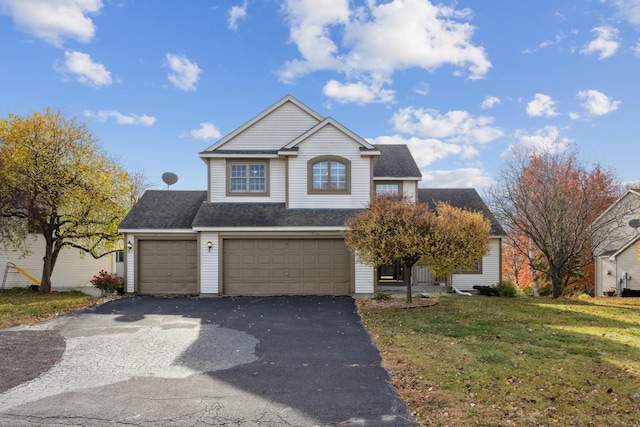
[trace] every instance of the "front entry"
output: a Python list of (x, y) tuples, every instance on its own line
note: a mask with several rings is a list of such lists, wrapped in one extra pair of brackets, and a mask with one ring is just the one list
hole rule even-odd
[(393, 284), (400, 282), (404, 282), (404, 273), (403, 266), (399, 261), (394, 261), (394, 263), (389, 265), (383, 265), (378, 268), (378, 283), (382, 283)]

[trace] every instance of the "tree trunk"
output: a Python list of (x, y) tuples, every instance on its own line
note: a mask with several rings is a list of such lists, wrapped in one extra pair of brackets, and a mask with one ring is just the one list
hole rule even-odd
[(412, 265), (406, 264), (405, 262), (404, 267), (404, 273), (407, 292), (406, 297), (406, 302), (411, 304), (412, 300)]
[(535, 272), (535, 270), (533, 267), (534, 257), (533, 248), (533, 244), (531, 239), (529, 239), (529, 256), (530, 272), (532, 281), (533, 289), (533, 294), (536, 298), (540, 296), (539, 291), (539, 287)]
[(54, 245), (53, 238), (45, 235), (45, 254), (43, 258), (43, 268), (40, 289), (39, 291), (42, 293), (50, 293), (52, 289), (51, 277), (53, 272), (59, 251), (54, 249)]

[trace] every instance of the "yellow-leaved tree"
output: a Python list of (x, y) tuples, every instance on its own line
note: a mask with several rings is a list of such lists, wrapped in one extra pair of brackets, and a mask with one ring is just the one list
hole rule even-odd
[(491, 223), (479, 212), (475, 212), (452, 206), (444, 202), (438, 202), (436, 206), (436, 233), (430, 238), (431, 243), (423, 258), (424, 262), (429, 266), (432, 273), (437, 276), (445, 276), (449, 287), (452, 283), (451, 278), (454, 272), (475, 269), (477, 264), (489, 250)]
[(45, 242), (45, 253), (40, 292), (49, 292), (51, 288), (51, 277), (60, 251), (66, 248), (75, 248), (97, 258), (118, 250), (122, 244), (116, 228), (130, 206), (134, 184), (130, 175), (106, 155), (97, 144), (94, 136), (86, 125), (64, 117), (62, 113), (48, 108), (42, 113), (37, 112), (25, 117), (12, 115), (0, 120), (0, 237), (3, 243), (12, 245), (13, 249), (28, 255), (29, 249), (26, 238), (29, 232), (41, 232)]

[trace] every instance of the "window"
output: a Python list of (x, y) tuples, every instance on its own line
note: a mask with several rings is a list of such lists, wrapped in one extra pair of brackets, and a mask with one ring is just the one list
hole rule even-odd
[(337, 193), (350, 194), (350, 161), (337, 157), (322, 157), (314, 159), (309, 162), (309, 193)]
[(115, 252), (115, 262), (120, 263), (124, 262), (124, 251), (122, 250)]
[(482, 274), (482, 260), (481, 260), (476, 263), (475, 268), (474, 268), (467, 270), (460, 270), (455, 272), (455, 274)]
[(386, 194), (393, 195), (398, 195), (401, 193), (400, 184), (398, 183), (375, 183), (375, 194), (378, 195)]
[(227, 194), (231, 195), (238, 194), (246, 194), (265, 195), (268, 191), (268, 170), (266, 162), (233, 162), (228, 163), (228, 189)]

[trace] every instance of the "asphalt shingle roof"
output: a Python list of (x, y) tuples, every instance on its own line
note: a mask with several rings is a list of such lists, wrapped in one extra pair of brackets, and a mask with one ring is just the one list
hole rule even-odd
[(422, 174), (407, 146), (402, 144), (395, 144), (391, 145), (383, 144), (374, 145), (381, 153), (374, 167), (374, 177), (391, 177), (395, 178), (408, 177), (421, 178)]
[(207, 191), (147, 190), (125, 217), (120, 224), (119, 229), (191, 229), (193, 220), (198, 210), (207, 197)]
[(475, 189), (470, 188), (456, 189), (426, 189), (422, 188), (418, 190), (418, 200), (423, 203), (427, 203), (433, 210), (438, 201), (446, 202), (455, 207), (461, 208), (473, 211), (481, 212), (491, 223), (491, 235), (500, 236), (506, 235), (505, 231)]
[(343, 226), (352, 217), (356, 215), (362, 209), (286, 209), (285, 204), (279, 203), (204, 203), (198, 212), (193, 222), (193, 227), (294, 227)]

